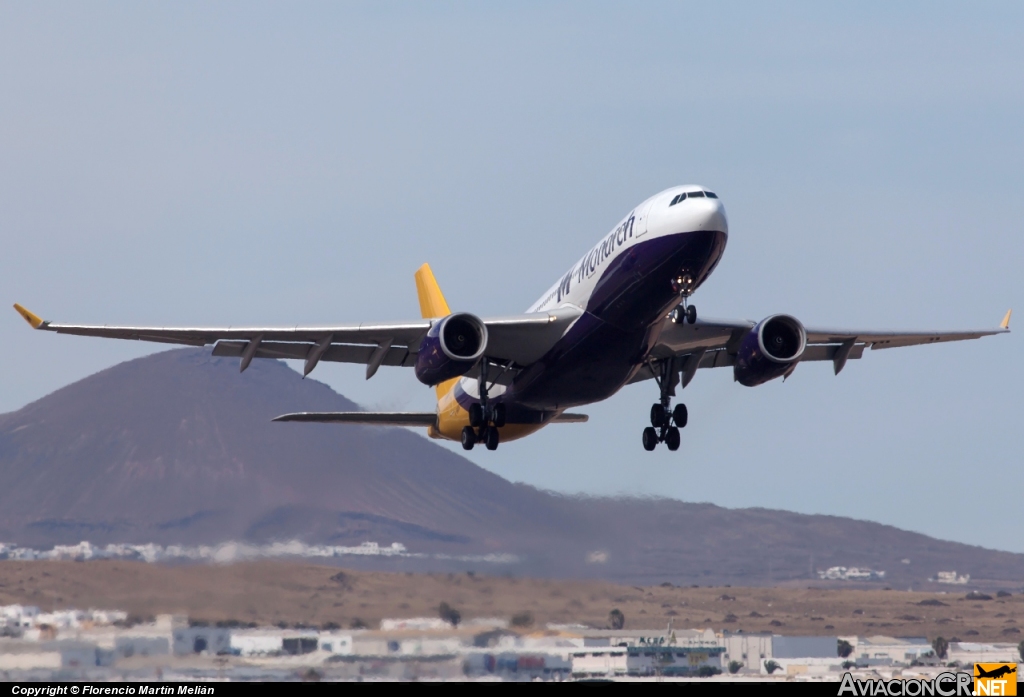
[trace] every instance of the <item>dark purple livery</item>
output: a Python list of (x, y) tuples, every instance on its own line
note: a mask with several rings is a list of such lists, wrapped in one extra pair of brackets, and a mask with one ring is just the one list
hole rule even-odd
[(756, 386), (791, 372), (803, 353), (806, 343), (806, 333), (800, 322), (794, 318), (786, 315), (775, 315), (762, 321), (745, 336), (740, 345), (734, 364), (734, 377), (737, 382), (749, 387)]

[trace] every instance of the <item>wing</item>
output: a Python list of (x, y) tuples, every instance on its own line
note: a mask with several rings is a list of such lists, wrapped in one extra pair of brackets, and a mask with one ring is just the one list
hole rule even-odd
[[(319, 423), (340, 423), (387, 426), (436, 426), (437, 416), (435, 412), (301, 412), (285, 414), (277, 417), (272, 421)], [(553, 418), (552, 423), (584, 423), (588, 421), (588, 415), (575, 413), (562, 413)]]
[(285, 414), (274, 418), (273, 421), (318, 423), (341, 423), (388, 426), (434, 426), (437, 421), (436, 412), (301, 412)]
[[(756, 326), (755, 322), (747, 320), (700, 319), (694, 324), (677, 323), (668, 317), (658, 342), (650, 354), (653, 361), (678, 360), (684, 386), (689, 383), (698, 369), (732, 366), (740, 343), (745, 335)], [(1009, 332), (1010, 311), (997, 328), (969, 331), (900, 331), (852, 330), (806, 327), (807, 345), (800, 362), (811, 361), (832, 361), (836, 375), (842, 370), (848, 360), (861, 358), (865, 349), (880, 349), (974, 339)], [(654, 367), (650, 365), (638, 371), (633, 383), (655, 377)]]
[[(35, 329), (67, 334), (197, 346), (214, 345), (213, 355), (239, 357), (241, 370), (245, 370), (254, 357), (305, 360), (304, 374), (309, 374), (320, 360), (367, 365), (367, 379), (382, 365), (412, 367), (420, 344), (431, 325), (431, 319), (402, 323), (372, 323), (353, 325), (279, 328), (267, 327), (179, 328), (75, 325), (45, 321), (16, 303), (15, 308)], [(490, 359), (520, 367), (533, 363), (548, 351), (582, 312), (574, 308), (560, 308), (554, 311), (484, 319), (489, 335), (487, 354)]]

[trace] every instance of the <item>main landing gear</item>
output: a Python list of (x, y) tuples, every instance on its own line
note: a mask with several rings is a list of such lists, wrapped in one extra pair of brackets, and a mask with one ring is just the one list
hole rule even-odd
[(472, 450), (476, 443), (482, 442), (488, 450), (496, 450), (499, 444), (499, 429), (506, 424), (506, 406), (500, 403), (490, 405), (488, 398), (487, 372), (488, 362), (486, 358), (481, 364), (481, 372), (479, 380), (480, 401), (471, 405), (469, 409), (469, 417), (470, 425), (463, 428), (461, 435), (461, 442), (464, 450)]
[(652, 405), (650, 414), (651, 426), (643, 430), (643, 445), (645, 450), (653, 451), (659, 443), (664, 442), (670, 451), (677, 451), (681, 443), (680, 429), (686, 426), (688, 419), (688, 413), (685, 404), (680, 403), (671, 409), (671, 399), (675, 392), (675, 385), (679, 379), (679, 373), (675, 368), (673, 359), (669, 359), (652, 365), (661, 393), (660, 401)]

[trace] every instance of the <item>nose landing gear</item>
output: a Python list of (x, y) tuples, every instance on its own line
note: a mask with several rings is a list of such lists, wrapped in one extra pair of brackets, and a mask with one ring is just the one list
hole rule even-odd
[(688, 300), (695, 289), (695, 283), (693, 277), (688, 274), (683, 274), (672, 281), (672, 286), (679, 294), (682, 302), (671, 314), (673, 321), (678, 324), (686, 323), (695, 324), (697, 317), (697, 311), (695, 306), (688, 304)]
[(468, 410), (470, 425), (463, 428), (461, 435), (462, 447), (466, 450), (472, 450), (476, 442), (482, 442), (488, 450), (496, 450), (499, 444), (500, 437), (498, 429), (506, 425), (506, 406), (500, 403), (491, 405), (488, 401), (488, 395), (487, 372), (488, 362), (485, 358), (481, 364), (481, 372), (479, 380), (479, 387), (480, 401), (471, 405)]
[(675, 393), (675, 386), (679, 379), (679, 373), (675, 368), (675, 359), (667, 359), (651, 366), (654, 370), (656, 379), (661, 392), (661, 398), (659, 402), (652, 405), (650, 415), (651, 425), (643, 430), (643, 445), (645, 450), (653, 451), (659, 443), (664, 442), (670, 451), (678, 450), (681, 440), (679, 429), (685, 427), (688, 421), (688, 412), (685, 404), (680, 403), (670, 410), (671, 400)]

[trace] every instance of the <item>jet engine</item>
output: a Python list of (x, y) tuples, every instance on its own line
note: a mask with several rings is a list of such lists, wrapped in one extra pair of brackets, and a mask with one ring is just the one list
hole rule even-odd
[(488, 335), (486, 326), (480, 318), (468, 313), (453, 313), (434, 323), (420, 344), (415, 366), (416, 377), (424, 384), (432, 386), (449, 379), (463, 375), (470, 370), (484, 353), (487, 345)]
[(793, 370), (804, 352), (806, 345), (806, 332), (802, 324), (794, 317), (782, 314), (778, 314), (765, 319), (746, 334), (740, 344), (734, 364), (734, 379), (745, 386), (755, 386), (787, 374)]

